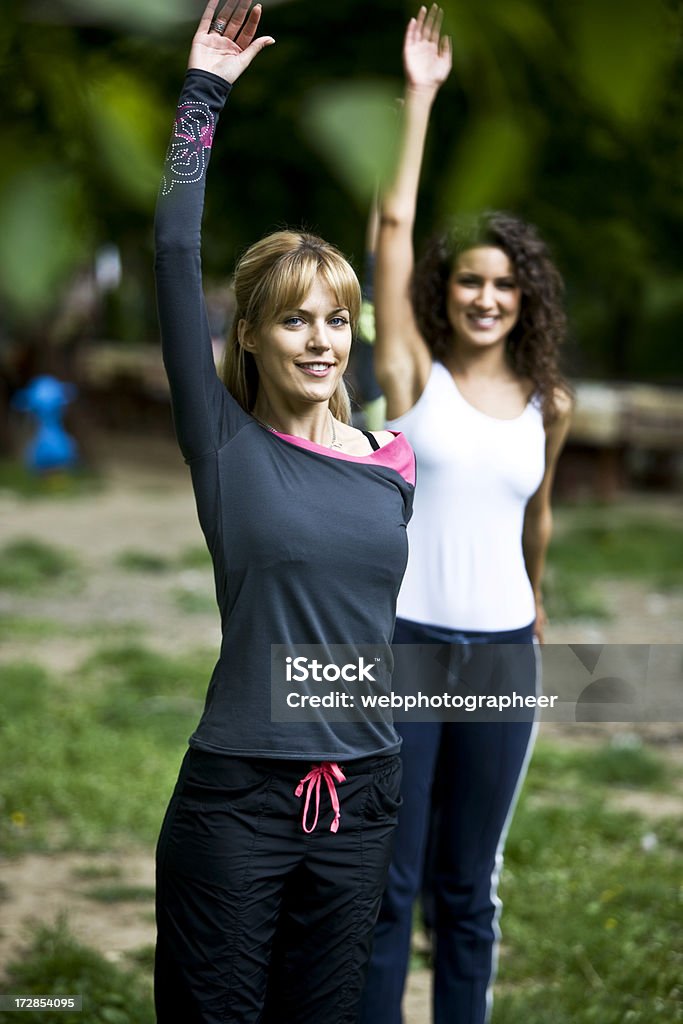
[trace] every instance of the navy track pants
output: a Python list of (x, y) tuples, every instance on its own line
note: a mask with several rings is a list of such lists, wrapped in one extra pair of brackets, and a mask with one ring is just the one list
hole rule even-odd
[[(489, 1019), (496, 962), (500, 905), (496, 892), (507, 830), (531, 753), (536, 730), (530, 709), (527, 721), (404, 722), (396, 724), (403, 741), (401, 756), (403, 765), (402, 798), (391, 866), (373, 941), (373, 950), (359, 1020), (361, 1024), (400, 1024), (402, 999), (409, 960), (414, 903), (422, 888), (428, 838), (430, 843), (427, 895), (433, 906), (434, 970), (434, 1024), (482, 1024)], [(529, 651), (514, 653), (514, 690), (524, 695), (536, 694), (537, 669), (532, 627), (507, 633), (457, 633), (397, 620), (394, 643), (445, 643), (504, 644), (497, 650), (504, 659), (512, 644), (526, 644)]]

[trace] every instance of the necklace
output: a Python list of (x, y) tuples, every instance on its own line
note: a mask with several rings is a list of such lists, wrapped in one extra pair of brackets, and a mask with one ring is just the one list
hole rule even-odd
[(331, 412), (328, 408), (332, 433), (331, 441), (329, 447), (333, 449), (341, 449), (343, 446), (343, 442), (337, 439), (334, 417), (333, 417)]
[[(334, 418), (330, 410), (328, 409), (331, 431), (331, 439), (327, 447), (338, 450), (343, 448), (343, 441), (339, 440), (337, 437)], [(258, 416), (253, 417), (265, 428), (274, 433), (280, 433), (277, 429), (270, 424), (262, 420)]]

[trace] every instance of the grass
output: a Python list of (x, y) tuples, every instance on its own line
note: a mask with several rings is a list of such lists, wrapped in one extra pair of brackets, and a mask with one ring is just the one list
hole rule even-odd
[(546, 608), (551, 621), (567, 621), (583, 619), (607, 620), (611, 618), (611, 614), (596, 582), (588, 580), (582, 575), (569, 571), (563, 572), (554, 565), (549, 563), (544, 586)]
[(671, 773), (666, 762), (631, 733), (628, 742), (623, 742), (619, 733), (611, 742), (596, 746), (567, 747), (540, 743), (534, 753), (534, 780), (533, 791), (537, 792), (543, 789), (542, 775), (551, 778), (554, 792), (561, 788), (580, 793), (585, 788), (621, 786), (630, 788), (668, 790), (671, 782)]
[(619, 522), (581, 522), (553, 540), (551, 548), (553, 565), (560, 571), (581, 571), (594, 578), (607, 576), (645, 580), (667, 586), (683, 586), (683, 529), (671, 524), (648, 521)]
[(213, 578), (208, 550), (204, 547), (190, 547), (181, 552), (177, 558), (171, 558), (148, 552), (135, 549), (129, 549), (121, 553), (116, 560), (117, 566), (131, 572), (160, 574), (176, 572), (175, 585), (169, 588), (169, 596), (179, 610), (190, 615), (217, 613), (216, 599), (213, 589)]
[(25, 616), (10, 615), (0, 612), (0, 641), (42, 638), (64, 635), (64, 628), (63, 624), (53, 619)]
[(134, 549), (126, 549), (118, 554), (114, 563), (120, 568), (133, 572), (154, 573), (163, 573), (172, 568), (171, 560), (161, 555), (144, 550)]
[(204, 546), (192, 546), (184, 549), (174, 558), (145, 550), (137, 549), (126, 549), (119, 554), (115, 561), (119, 567), (133, 572), (152, 573), (199, 569), (211, 574), (211, 561), (208, 549)]
[(179, 568), (192, 569), (202, 569), (211, 570), (211, 559), (207, 548), (203, 545), (192, 546), (183, 549), (180, 554), (177, 563)]
[(618, 747), (611, 746), (584, 753), (577, 761), (577, 766), (586, 783), (602, 783), (607, 786), (615, 785), (641, 789), (657, 789), (668, 788), (668, 773), (666, 764), (645, 748)]
[(68, 472), (56, 472), (43, 475), (32, 473), (21, 463), (14, 461), (0, 460), (0, 490), (9, 491), (29, 499), (81, 498), (86, 495), (99, 492), (103, 486), (102, 478), (96, 472), (80, 467)]
[(0, 642), (12, 641), (41, 640), (49, 638), (98, 639), (105, 635), (111, 640), (117, 638), (128, 641), (140, 636), (144, 626), (139, 622), (112, 622), (92, 620), (78, 624), (60, 621), (56, 619), (30, 616), (7, 614), (0, 611)]
[(146, 697), (171, 693), (186, 694), (190, 691), (195, 697), (200, 687), (206, 687), (208, 679), (206, 656), (169, 657), (146, 648), (143, 644), (135, 642), (103, 646), (94, 652), (82, 665), (83, 675), (97, 684), (105, 693), (105, 700), (116, 700), (121, 694)]
[[(53, 925), (42, 925), (34, 929), (24, 954), (7, 965), (4, 991), (24, 994), (82, 995), (82, 1012), (61, 1011), (57, 1014), (50, 1010), (23, 1011), (22, 1021), (32, 1024), (52, 1024), (56, 1019), (65, 1024), (153, 1024), (154, 1018), (149, 987), (140, 971), (124, 969), (107, 961), (102, 955), (82, 945), (70, 934), (66, 919), (62, 917)], [(9, 1013), (0, 1012), (0, 1021), (14, 1019)]]
[[(508, 840), (501, 892), (505, 908), (502, 923), (504, 936), (492, 1024), (635, 1024), (679, 1024), (683, 1019), (683, 952), (677, 939), (679, 931), (683, 831), (679, 817), (653, 820), (613, 809), (609, 798), (628, 785), (652, 794), (671, 790), (677, 778), (657, 751), (631, 737), (628, 742), (566, 746), (548, 740), (539, 742)], [(149, 988), (153, 949), (147, 946), (128, 955), (126, 971), (76, 942), (63, 921), (40, 928), (19, 960), (10, 965), (6, 992), (83, 992), (87, 1016), (72, 1019), (125, 1024), (152, 1024)], [(139, 902), (142, 911), (152, 898), (151, 889), (126, 885), (121, 876), (100, 870), (79, 874), (82, 881), (100, 882), (85, 893), (102, 904), (124, 901)], [(120, 771), (129, 776), (135, 765), (126, 759), (133, 753), (124, 743)], [(49, 1024), (48, 1015), (35, 1014), (27, 1019)], [(120, 789), (121, 800), (128, 801), (127, 787)], [(165, 753), (175, 770), (174, 754)], [(656, 833), (656, 844), (644, 842)]]
[(189, 614), (206, 614), (212, 612), (218, 614), (217, 609), (216, 600), (214, 596), (194, 589), (186, 588), (178, 588), (173, 591), (173, 598), (176, 605), (180, 610)]
[(0, 549), (0, 589), (28, 592), (34, 592), (47, 585), (58, 583), (75, 582), (78, 577), (78, 562), (76, 556), (70, 551), (30, 538), (21, 538), (6, 544)]
[[(656, 810), (658, 794), (666, 794), (669, 807), (681, 788), (675, 771), (658, 749), (622, 732), (613, 742), (585, 744), (539, 742), (509, 838), (502, 884), (504, 941), (492, 1024), (683, 1024), (683, 954), (679, 943), (683, 846), (680, 819), (624, 812), (613, 798), (628, 790), (643, 795), (636, 803)], [(3, 664), (0, 691), (0, 857), (36, 850), (106, 850), (113, 863), (74, 870), (73, 884), (93, 900), (93, 912), (106, 920), (107, 905), (126, 902), (142, 921), (149, 913), (150, 889), (130, 884), (115, 852), (134, 842), (152, 849), (189, 734), (199, 718), (214, 659), (213, 651), (166, 657), (148, 648), (140, 631), (95, 622), (77, 628), (56, 620), (5, 615), (0, 618), (0, 639), (65, 635), (89, 638), (91, 652), (75, 670), (63, 676), (26, 661)], [(552, 618), (607, 615), (600, 591), (601, 579), (637, 579), (654, 588), (683, 586), (680, 529), (661, 523), (619, 522), (610, 509), (573, 511), (565, 529), (558, 529), (549, 560), (548, 610)], [(78, 943), (63, 919), (32, 932), (22, 956), (7, 967), (2, 991), (84, 993), (84, 1013), (60, 1014), (59, 1021), (99, 1024), (153, 1024), (149, 986), (152, 952), (147, 946), (127, 956), (125, 970)], [(206, 550), (196, 545), (168, 558), (129, 548), (117, 563), (132, 573), (168, 573), (168, 592), (187, 612), (216, 608), (209, 589), (210, 566)], [(68, 551), (32, 543), (28, 548), (0, 552), (0, 574), (14, 564), (8, 588), (29, 594), (70, 584), (82, 569)], [(50, 1024), (55, 1014), (29, 1013), (27, 1019)], [(3, 913), (13, 895), (0, 889)]]
[[(651, 1024), (658, 1019), (669, 1024), (683, 1020), (683, 949), (675, 937), (679, 931), (683, 837), (680, 818), (643, 819), (640, 815), (614, 810), (609, 799), (627, 785), (653, 794), (670, 789), (676, 778), (658, 753), (641, 744), (613, 742), (599, 746), (568, 746), (542, 741), (538, 744), (508, 839), (500, 893), (505, 907), (502, 919), (503, 939), (492, 1024), (623, 1024)], [(430, 956), (421, 952), (413, 957), (412, 968), (425, 967)]]
[[(654, 790), (668, 776), (664, 764), (650, 751), (615, 747), (565, 752), (539, 745), (508, 840), (501, 893), (506, 908), (503, 918), (504, 943), (493, 1019), (496, 1024), (579, 1024), (651, 1024), (658, 1019), (669, 1024), (683, 1020), (683, 950), (675, 939), (680, 923), (680, 863), (683, 841), (679, 820), (662, 819), (654, 825), (635, 814), (612, 811), (608, 796), (622, 783)], [(643, 841), (656, 833), (656, 845)]]
[(13, 854), (32, 849), (62, 848), (103, 849), (117, 836), (154, 842), (186, 742), (199, 718), (213, 659), (206, 655), (167, 658), (135, 645), (103, 648), (83, 663), (81, 670), (63, 681), (31, 663), (10, 663), (2, 666), (3, 685), (0, 694), (0, 853)]
[(123, 902), (148, 902), (153, 901), (155, 893), (153, 888), (142, 886), (119, 885), (111, 884), (93, 887), (85, 892), (88, 898), (95, 901), (107, 904)]
[(146, 945), (134, 950), (129, 951), (126, 955), (129, 962), (139, 968), (144, 969), (150, 976), (153, 969), (155, 953), (155, 947), (152, 945)]
[(84, 865), (72, 871), (72, 875), (74, 879), (87, 881), (120, 879), (123, 873), (120, 865), (108, 864), (110, 865)]
[(178, 609), (188, 614), (204, 614), (217, 612), (210, 558), (208, 551), (205, 547), (195, 546), (184, 549), (175, 559), (136, 549), (129, 549), (121, 553), (116, 560), (117, 566), (131, 572), (160, 574), (175, 572), (180, 574), (176, 578), (179, 584), (170, 588), (169, 594)]
[(597, 508), (572, 511), (572, 525), (556, 533), (549, 550), (546, 583), (546, 600), (550, 619), (557, 621), (582, 618), (601, 619), (610, 618), (610, 613), (600, 593), (599, 581), (608, 578), (636, 580), (649, 584), (653, 589), (669, 590), (683, 587), (683, 530), (676, 525), (648, 520), (621, 521), (611, 509)]

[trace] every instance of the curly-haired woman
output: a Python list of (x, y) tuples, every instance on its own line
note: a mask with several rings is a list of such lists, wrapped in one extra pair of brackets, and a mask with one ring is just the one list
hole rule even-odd
[[(409, 538), (409, 564), (399, 598), (394, 644), (455, 644), (451, 650), (486, 662), (489, 679), (505, 679), (518, 694), (536, 694), (534, 635), (541, 641), (545, 620), (540, 586), (551, 529), (550, 493), (556, 462), (567, 433), (572, 402), (558, 369), (558, 350), (565, 331), (561, 279), (537, 230), (510, 214), (494, 212), (458, 224), (436, 236), (415, 267), (412, 235), (420, 170), (431, 105), (451, 66), (451, 41), (441, 35), (441, 11), (434, 6), (409, 22), (403, 49), (406, 83), (402, 143), (396, 175), (383, 199), (375, 278), (376, 372), (387, 399), (389, 426), (404, 432), (417, 454), (419, 480)], [(434, 1013), (435, 1024), (481, 1024), (490, 1013), (500, 906), (496, 894), (506, 832), (532, 747), (534, 721), (403, 722), (403, 797), (392, 865), (379, 919), (361, 1020), (375, 1024), (398, 1024), (409, 951), (413, 903), (419, 891), (428, 839), (433, 851), (430, 885), (434, 903), (435, 976)], [(429, 836), (434, 806), (438, 807), (438, 827)]]

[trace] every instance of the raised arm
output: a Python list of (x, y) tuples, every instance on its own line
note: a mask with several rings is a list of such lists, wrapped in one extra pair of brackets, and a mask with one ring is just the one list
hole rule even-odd
[(438, 90), (450, 72), (452, 61), (450, 39), (441, 35), (442, 10), (433, 4), (430, 10), (421, 7), (417, 17), (410, 20), (404, 40), (403, 59), (406, 82), (398, 163), (395, 174), (382, 199), (378, 240), (375, 286), (375, 311), (377, 330), (375, 362), (377, 376), (387, 398), (387, 413), (390, 418), (400, 416), (413, 406), (425, 387), (431, 368), (431, 354), (415, 323), (410, 296), (410, 283), (414, 263), (413, 234), (418, 188), (430, 111)]
[(155, 218), (155, 272), (163, 357), (169, 380), (176, 433), (183, 453), (187, 461), (218, 449), (242, 423), (246, 415), (227, 393), (216, 373), (202, 288), (201, 269), (201, 230), (206, 172), (218, 119), (233, 84), (263, 47), (274, 41), (269, 37), (255, 38), (261, 12), (260, 4), (250, 10), (250, 0), (232, 0), (218, 11), (218, 0), (209, 0), (193, 40), (186, 78), (182, 90), (166, 158)]

